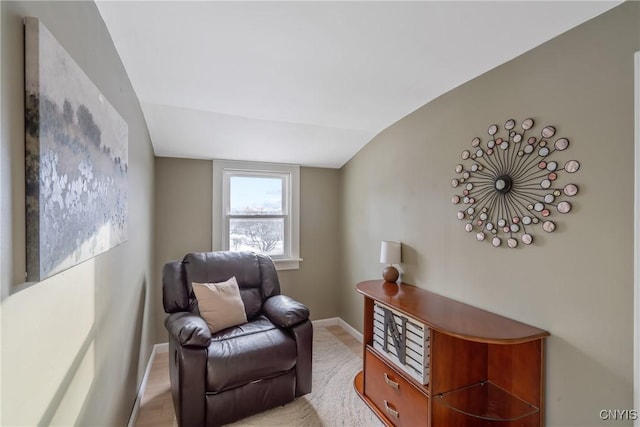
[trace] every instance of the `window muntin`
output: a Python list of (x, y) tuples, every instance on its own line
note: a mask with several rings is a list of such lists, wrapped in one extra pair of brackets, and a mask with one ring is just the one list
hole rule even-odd
[(266, 254), (274, 258), (280, 258), (285, 257), (286, 253), (285, 248), (285, 218), (266, 218), (262, 217), (252, 218), (238, 218), (233, 216), (229, 216), (229, 249), (233, 251), (254, 251)]

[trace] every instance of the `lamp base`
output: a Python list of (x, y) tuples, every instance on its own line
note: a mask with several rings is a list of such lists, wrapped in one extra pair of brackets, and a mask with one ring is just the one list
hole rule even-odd
[(382, 277), (383, 277), (386, 282), (396, 282), (399, 276), (399, 272), (398, 271), (395, 267), (392, 266), (388, 266), (384, 268)]

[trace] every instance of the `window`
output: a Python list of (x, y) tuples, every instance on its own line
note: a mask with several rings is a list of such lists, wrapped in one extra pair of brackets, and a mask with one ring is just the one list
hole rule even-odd
[(214, 249), (237, 251), (254, 251), (268, 255), (273, 259), (278, 270), (299, 268), (299, 166), (229, 161), (214, 161), (214, 219), (213, 223)]

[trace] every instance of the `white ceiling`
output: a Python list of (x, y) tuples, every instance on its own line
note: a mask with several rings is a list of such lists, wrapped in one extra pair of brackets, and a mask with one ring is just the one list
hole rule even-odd
[(617, 1), (521, 2), (485, 1), (459, 2), (323, 2), (187, 2), (177, 1), (96, 2), (142, 105), (157, 156), (251, 160), (339, 168), (383, 129), (436, 97), (595, 16), (621, 3)]

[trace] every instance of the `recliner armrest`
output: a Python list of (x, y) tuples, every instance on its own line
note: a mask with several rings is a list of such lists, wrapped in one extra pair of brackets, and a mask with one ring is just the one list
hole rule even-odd
[(284, 295), (277, 295), (267, 299), (263, 305), (263, 311), (272, 323), (281, 328), (287, 328), (306, 320), (309, 318), (309, 309), (301, 303), (296, 301), (289, 297)]
[(165, 325), (170, 335), (182, 346), (200, 347), (204, 348), (208, 347), (211, 341), (211, 332), (206, 323), (201, 317), (193, 313), (187, 312), (177, 312), (169, 315), (165, 321)]

